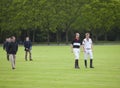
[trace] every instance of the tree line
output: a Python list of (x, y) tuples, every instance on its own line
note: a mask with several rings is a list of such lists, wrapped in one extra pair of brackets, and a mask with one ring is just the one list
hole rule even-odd
[(5, 38), (14, 35), (20, 40), (18, 41), (24, 41), (25, 36), (30, 36), (31, 40), (34, 42), (48, 42), (48, 44), (51, 42), (58, 42), (56, 43), (64, 42), (68, 43), (72, 38), (73, 37), (75, 32), (80, 32), (83, 38), (85, 32), (89, 32), (91, 33), (94, 40), (120, 40), (120, 0), (1, 0), (0, 3), (0, 42), (3, 42)]

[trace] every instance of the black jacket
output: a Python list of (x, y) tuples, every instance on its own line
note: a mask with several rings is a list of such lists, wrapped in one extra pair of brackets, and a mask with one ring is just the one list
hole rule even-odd
[(18, 43), (16, 42), (11, 42), (10, 44), (9, 42), (8, 50), (8, 54), (16, 54), (18, 50)]
[(7, 42), (5, 41), (3, 45), (3, 49), (6, 50), (7, 53), (8, 51), (9, 42)]
[(24, 44), (25, 49), (28, 48), (30, 50), (32, 46), (32, 45), (31, 41), (25, 41)]

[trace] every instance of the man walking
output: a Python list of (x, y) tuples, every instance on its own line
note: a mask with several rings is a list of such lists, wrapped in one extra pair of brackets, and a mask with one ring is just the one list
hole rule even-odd
[(29, 60), (32, 61), (31, 53), (32, 45), (31, 40), (30, 42), (29, 37), (26, 37), (26, 39), (24, 43), (25, 51), (25, 59), (27, 62), (27, 57), (29, 52)]
[(9, 60), (8, 47), (10, 42), (10, 38), (6, 38), (6, 40), (3, 45), (3, 50), (7, 51), (6, 52), (7, 59), (9, 62)]
[(80, 49), (81, 42), (80, 39), (80, 34), (78, 33), (76, 33), (75, 38), (72, 42), (71, 49), (72, 47), (72, 52), (74, 53), (75, 59), (75, 69), (79, 69), (80, 68), (79, 65), (79, 61)]
[(18, 50), (18, 42), (17, 44), (16, 39), (13, 35), (11, 38), (11, 42), (9, 44), (8, 49), (9, 59), (11, 63), (12, 67), (12, 69), (15, 69), (15, 64), (16, 58), (16, 54)]
[(85, 34), (86, 38), (84, 39), (82, 44), (83, 44), (84, 58), (84, 62), (86, 69), (87, 67), (87, 60), (89, 54), (90, 57), (90, 68), (94, 68), (93, 65), (93, 57), (92, 48), (93, 50), (92, 39), (90, 37), (90, 33), (87, 33)]

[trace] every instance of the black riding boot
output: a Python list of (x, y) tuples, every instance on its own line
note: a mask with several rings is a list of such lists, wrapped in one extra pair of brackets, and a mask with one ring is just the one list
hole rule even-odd
[(75, 68), (78, 69), (79, 69), (79, 65), (78, 60), (75, 60)]
[(87, 60), (84, 60), (85, 66), (86, 69), (87, 67)]
[(90, 59), (90, 68), (94, 68), (93, 65), (93, 61), (94, 60)]

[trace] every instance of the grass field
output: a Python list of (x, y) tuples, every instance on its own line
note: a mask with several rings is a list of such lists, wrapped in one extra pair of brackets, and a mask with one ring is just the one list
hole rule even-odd
[(75, 70), (74, 67), (74, 58), (73, 54), (72, 54), (69, 46), (33, 46), (33, 52), (32, 50), (33, 57), (33, 61), (27, 61), (27, 63), (24, 59), (24, 51), (23, 46), (19, 47), (19, 51), (17, 55), (16, 67), (15, 71), (11, 69), (11, 63), (6, 60), (5, 53), (2, 49), (2, 47), (0, 47), (0, 88), (120, 88), (120, 45), (108, 45), (99, 46), (101, 45), (97, 45), (95, 46), (94, 47), (94, 64), (95, 68), (93, 69), (88, 68), (84, 68), (83, 57), (83, 52), (81, 52), (80, 65), (81, 69), (79, 70)]

